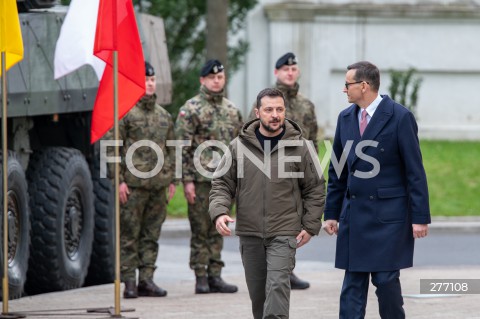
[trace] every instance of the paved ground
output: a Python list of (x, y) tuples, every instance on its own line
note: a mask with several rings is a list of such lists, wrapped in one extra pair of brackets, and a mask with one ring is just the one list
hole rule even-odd
[[(155, 281), (169, 292), (167, 298), (142, 298), (130, 300), (120, 299), (122, 309), (134, 309), (134, 312), (122, 312), (123, 316), (129, 318), (161, 319), (220, 318), (236, 319), (251, 318), (250, 305), (239, 254), (235, 252), (224, 252), (223, 257), (227, 264), (223, 276), (226, 280), (239, 286), (239, 292), (234, 294), (218, 294), (194, 295), (194, 277), (188, 266), (188, 258), (189, 248), (165, 244), (161, 245)], [(401, 276), (407, 318), (430, 319), (480, 319), (480, 294), (472, 295), (440, 295), (432, 296), (419, 294), (420, 279), (450, 278), (455, 279), (480, 279), (480, 255), (478, 266), (416, 267), (402, 271)], [(78, 289), (23, 298), (9, 302), (9, 312), (25, 312), (29, 318), (111, 318), (110, 314), (87, 313), (86, 308), (106, 308), (114, 306), (114, 284)], [(338, 318), (338, 298), (343, 275), (342, 271), (334, 269), (333, 263), (319, 262), (299, 262), (295, 272), (311, 282), (311, 288), (304, 291), (292, 291), (290, 319), (328, 318)], [(444, 232), (452, 231), (452, 237), (458, 230), (476, 232), (480, 231), (480, 219), (460, 219), (435, 220), (431, 231)], [(175, 220), (166, 222), (162, 236), (188, 236), (188, 223), (184, 220)], [(366, 318), (378, 318), (378, 309), (373, 285), (371, 286)]]

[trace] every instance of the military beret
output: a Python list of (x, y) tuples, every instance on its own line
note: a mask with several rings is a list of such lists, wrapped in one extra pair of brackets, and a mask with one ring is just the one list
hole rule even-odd
[(221, 63), (221, 62), (215, 59), (210, 59), (212, 60), (208, 60), (203, 66), (201, 70), (200, 75), (202, 77), (204, 77), (211, 73), (214, 74), (216, 74), (223, 71), (224, 70), (224, 66)]
[(145, 75), (148, 76), (154, 76), (155, 74), (155, 70), (152, 65), (148, 62), (145, 62)]
[(297, 60), (295, 55), (293, 53), (289, 52), (285, 54), (278, 59), (275, 66), (276, 69), (280, 69), (283, 65), (293, 65), (297, 64)]

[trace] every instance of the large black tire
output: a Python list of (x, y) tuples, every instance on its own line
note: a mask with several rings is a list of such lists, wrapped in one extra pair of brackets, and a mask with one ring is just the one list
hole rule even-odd
[(114, 282), (115, 272), (115, 222), (114, 215), (115, 211), (114, 202), (114, 188), (110, 179), (100, 177), (100, 164), (98, 152), (90, 163), (95, 199), (95, 220), (94, 241), (91, 259), (87, 277), (85, 281), (85, 285), (94, 285)]
[(30, 206), (32, 210), (32, 234), (29, 270), (27, 274), (27, 281), (25, 289), (28, 294), (66, 290), (82, 286), (86, 277), (92, 249), (94, 222), (93, 186), (87, 162), (83, 156), (78, 150), (60, 147), (44, 149), (32, 155), (27, 173), (30, 193)]
[[(8, 269), (9, 291), (9, 299), (14, 299), (22, 296), (23, 291), (27, 276), (30, 239), (30, 214), (28, 202), (28, 196), (26, 179), (23, 169), (13, 153), (9, 152), (7, 161), (8, 169)], [(3, 278), (3, 215), (3, 196), (0, 195), (0, 230), (0, 261), (1, 265), (0, 274)], [(0, 182), (0, 194), (3, 194), (3, 182)], [(3, 170), (0, 166), (0, 181), (3, 177)], [(0, 291), (0, 297), (3, 298), (3, 291)], [(0, 152), (0, 159), (2, 155)]]

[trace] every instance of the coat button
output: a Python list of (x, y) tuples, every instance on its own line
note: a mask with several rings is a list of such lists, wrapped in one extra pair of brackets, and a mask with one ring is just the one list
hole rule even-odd
[(351, 195), (351, 198), (354, 199), (357, 197), (355, 195)]
[(384, 148), (381, 148), (380, 151), (383, 152), (384, 152)]
[(369, 196), (370, 200), (373, 200), (374, 198), (374, 196)]

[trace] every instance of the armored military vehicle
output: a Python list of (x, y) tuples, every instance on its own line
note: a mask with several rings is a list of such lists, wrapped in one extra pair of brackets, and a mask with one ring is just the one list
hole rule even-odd
[[(90, 121), (98, 84), (98, 80), (91, 66), (85, 66), (58, 80), (54, 80), (53, 60), (56, 42), (68, 7), (56, 5), (56, 0), (17, 0), (24, 47), (24, 59), (7, 72), (8, 132), (8, 268), (10, 298), (16, 298), (22, 295), (64, 290), (87, 285), (114, 282), (114, 218), (113, 189), (110, 180), (99, 177), (98, 145), (90, 145)], [(137, 20), (146, 58), (156, 67), (159, 103), (169, 103), (171, 96), (171, 76), (162, 19), (144, 14), (137, 14)], [(4, 255), (0, 246), (0, 257)]]

